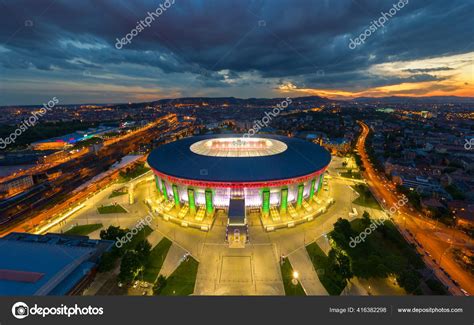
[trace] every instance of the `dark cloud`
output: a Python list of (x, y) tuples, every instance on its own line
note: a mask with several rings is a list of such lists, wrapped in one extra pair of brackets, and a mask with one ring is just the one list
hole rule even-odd
[[(331, 89), (360, 89), (401, 83), (440, 80), (431, 73), (449, 71), (449, 67), (406, 69), (409, 77), (373, 76), (366, 72), (376, 64), (406, 60), (415, 60), (470, 52), (474, 50), (471, 33), (474, 22), (474, 2), (469, 0), (449, 0), (418, 1), (412, 0), (381, 28), (372, 34), (363, 45), (351, 51), (348, 46), (350, 38), (356, 37), (384, 12), (388, 11), (396, 1), (388, 0), (319, 0), (178, 0), (146, 29), (133, 38), (132, 43), (119, 50), (115, 48), (116, 39), (123, 37), (151, 12), (158, 8), (160, 1), (98, 0), (17, 0), (0, 3), (0, 76), (4, 81), (41, 78), (53, 83), (73, 79), (77, 82), (130, 86), (151, 87), (188, 94), (201, 92), (248, 97), (270, 95), (274, 88), (267, 85), (270, 80), (298, 82), (304, 86)], [(0, 87), (6, 89), (5, 104), (25, 96), (1, 83)]]
[(454, 70), (453, 68), (445, 67), (438, 67), (436, 68), (429, 68), (411, 69), (404, 69), (403, 71), (409, 72), (412, 73), (426, 73), (430, 72), (447, 71)]

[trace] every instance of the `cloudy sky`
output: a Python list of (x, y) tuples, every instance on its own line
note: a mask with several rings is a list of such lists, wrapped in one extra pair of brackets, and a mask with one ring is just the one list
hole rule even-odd
[[(132, 0), (0, 0), (0, 105), (43, 103), (55, 95), (64, 103), (92, 103), (133, 102), (175, 97), (198, 96), (271, 97), (318, 95), (334, 98), (401, 95), (414, 96), (445, 95), (474, 96), (474, 0), (400, 0), (358, 0), (172, 0), (148, 26), (137, 31), (137, 25), (166, 1)], [(125, 37), (134, 30), (134, 35), (129, 44), (116, 47), (117, 40)], [(372, 26), (374, 20), (381, 21), (383, 13), (390, 13), (390, 8), (395, 15), (385, 17), (384, 26)], [(367, 38), (352, 49), (349, 44), (364, 32)]]

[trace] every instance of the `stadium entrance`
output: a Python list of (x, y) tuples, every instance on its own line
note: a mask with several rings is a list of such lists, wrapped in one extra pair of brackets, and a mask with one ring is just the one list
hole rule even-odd
[(245, 244), (249, 241), (248, 234), (248, 227), (246, 218), (245, 199), (242, 197), (234, 197), (230, 199), (228, 214), (228, 221), (226, 231), (226, 240), (229, 244), (229, 248), (245, 248)]

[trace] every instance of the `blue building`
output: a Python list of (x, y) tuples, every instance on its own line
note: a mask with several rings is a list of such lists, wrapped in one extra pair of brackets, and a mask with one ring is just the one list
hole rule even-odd
[(0, 239), (0, 296), (27, 295), (70, 295), (81, 292), (90, 282), (94, 277), (96, 268), (102, 254), (113, 246), (113, 241), (99, 240), (92, 240), (85, 236), (75, 236), (58, 234), (35, 235), (26, 233), (12, 233)]

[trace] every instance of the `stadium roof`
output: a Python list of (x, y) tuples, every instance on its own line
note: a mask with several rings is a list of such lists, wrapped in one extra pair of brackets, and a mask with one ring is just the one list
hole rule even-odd
[(324, 169), (330, 163), (331, 157), (328, 151), (316, 144), (300, 139), (274, 135), (259, 134), (252, 138), (274, 139), (282, 142), (288, 147), (284, 151), (274, 155), (246, 157), (225, 157), (201, 155), (191, 151), (190, 146), (199, 141), (210, 139), (236, 137), (242, 139), (242, 135), (210, 135), (187, 138), (163, 145), (152, 151), (148, 158), (148, 164), (159, 173), (178, 178), (201, 181), (216, 182), (259, 182), (290, 179), (308, 175)]

